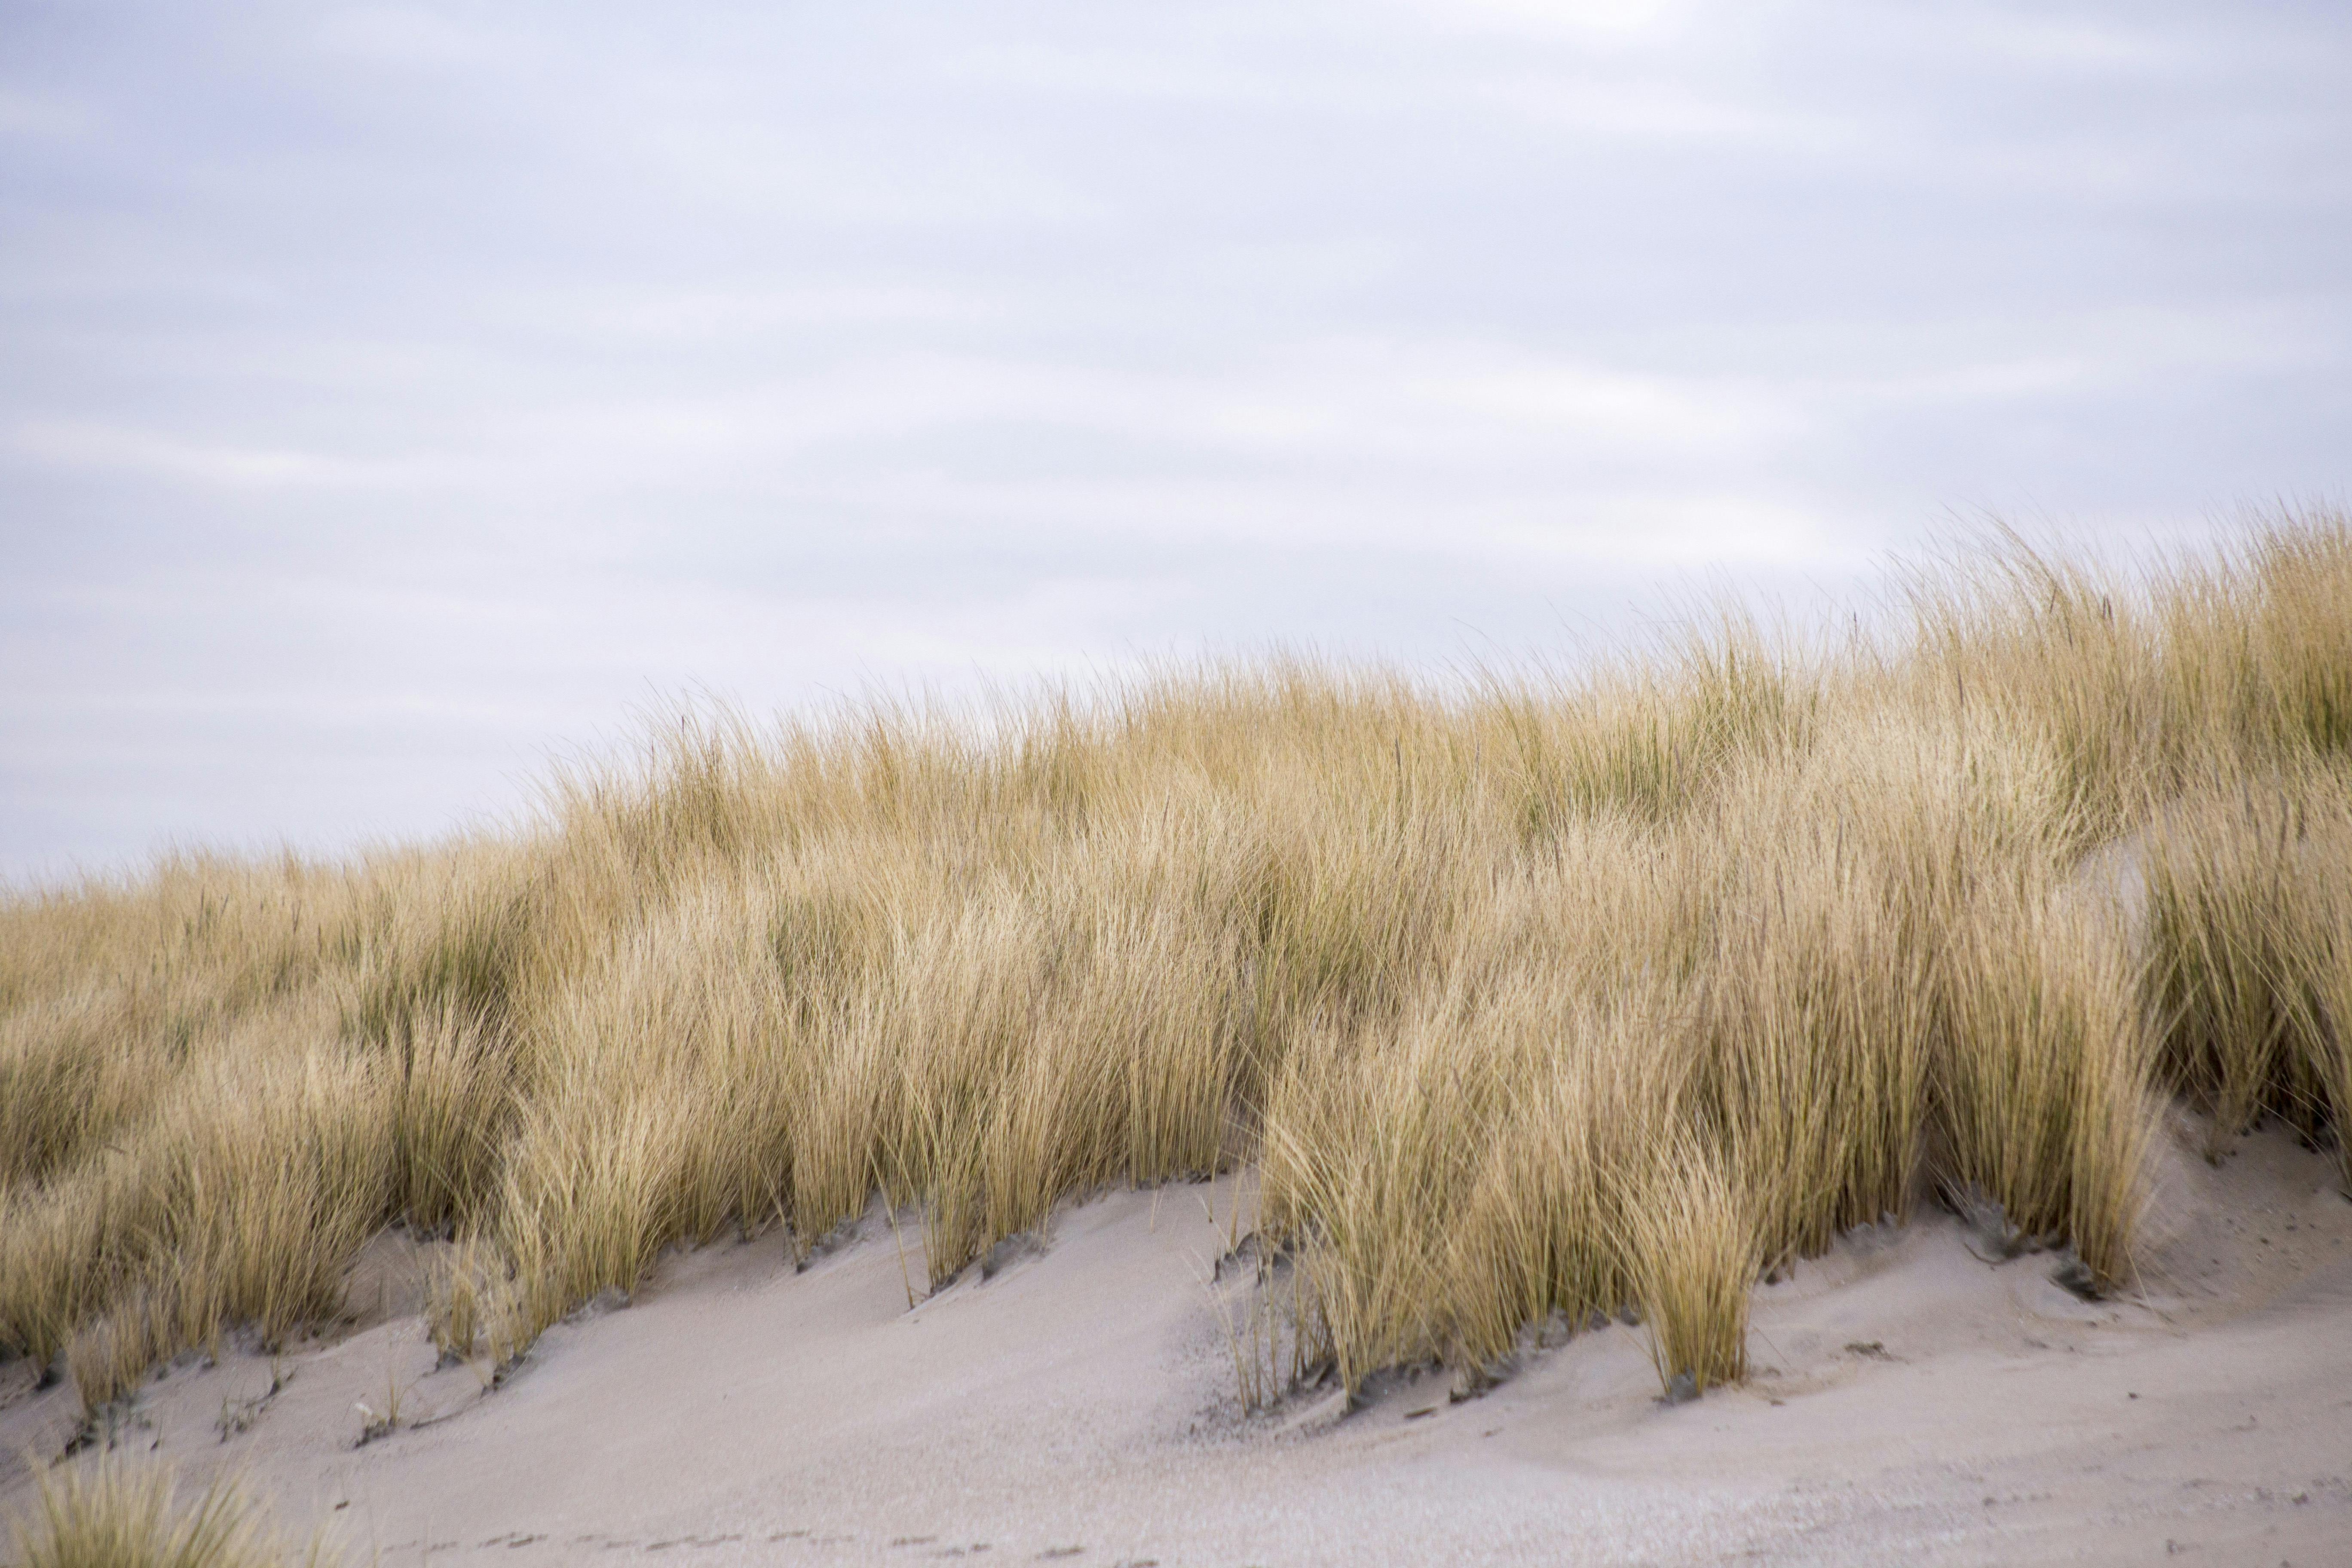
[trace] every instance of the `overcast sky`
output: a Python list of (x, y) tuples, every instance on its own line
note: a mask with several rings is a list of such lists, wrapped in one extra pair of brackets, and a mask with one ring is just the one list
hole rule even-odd
[(1283, 642), (1432, 668), (1606, 640), (1714, 575), (1750, 593), (1853, 591), (1884, 562), (1984, 511), (2121, 546), (2213, 531), (2243, 502), (2345, 498), (2352, 364), (2352, 6), (2315, 4), (1914, 5), (1572, 0), (996, 4), (129, 5), (0, 3), (0, 879), (130, 865), (167, 843), (342, 848), (514, 811), (551, 753), (625, 737), (636, 711), (699, 689), (763, 710), (823, 706), (872, 687), (946, 690)]

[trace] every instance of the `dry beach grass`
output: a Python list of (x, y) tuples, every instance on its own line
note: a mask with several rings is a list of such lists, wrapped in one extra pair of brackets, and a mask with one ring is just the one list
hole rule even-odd
[(10, 1563), (25, 1568), (323, 1568), (334, 1560), (322, 1541), (317, 1540), (298, 1552), (272, 1534), (263, 1513), (233, 1482), (219, 1482), (192, 1496), (184, 1495), (168, 1468), (107, 1455), (40, 1476), (32, 1519), (16, 1524)]
[(1748, 1292), (1758, 1276), (1932, 1193), (1980, 1216), (1996, 1245), (2071, 1245), (2086, 1289), (2129, 1279), (2150, 1132), (2163, 1095), (2190, 1096), (2227, 1131), (2269, 1114), (2342, 1150), (2352, 1079), (2352, 524), (2309, 514), (2263, 526), (2232, 555), (2114, 581), (2010, 548), (1913, 578), (1902, 634), (1799, 649), (1736, 623), (1593, 674), (1492, 679), (1458, 690), (1295, 663), (1199, 671), (962, 724), (880, 706), (819, 726), (688, 719), (663, 728), (642, 762), (564, 775), (531, 829), (331, 866), (181, 858), (138, 879), (15, 895), (0, 911), (0, 1345), (69, 1373), (95, 1409), (163, 1360), (245, 1325), (271, 1341), (337, 1311), (343, 1264), (386, 1225), (451, 1236), (434, 1323), (451, 1352), (503, 1362), (599, 1291), (632, 1289), (665, 1246), (781, 1226), (804, 1249), (881, 1195), (919, 1215), (934, 1285), (1087, 1189), (1257, 1166), (1255, 1251), (1280, 1323), (1251, 1329), (1244, 1385), (1260, 1398), (1321, 1367), (1351, 1390), (1381, 1369), (1440, 1361), (1475, 1378), (1534, 1324), (1633, 1310), (1646, 1321), (1662, 1382), (1696, 1391), (1744, 1374)]

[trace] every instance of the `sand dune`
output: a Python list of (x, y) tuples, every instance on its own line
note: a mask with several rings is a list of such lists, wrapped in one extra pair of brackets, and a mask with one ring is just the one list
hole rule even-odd
[[(2219, 1169), (2189, 1154), (2200, 1132), (2181, 1125), (2165, 1162), (2138, 1296), (2086, 1303), (2051, 1282), (2049, 1256), (1984, 1262), (1970, 1230), (1948, 1215), (1854, 1234), (1757, 1295), (1750, 1381), (1685, 1405), (1662, 1405), (1641, 1329), (1614, 1325), (1528, 1351), (1486, 1394), (1453, 1403), (1442, 1373), (1388, 1379), (1352, 1414), (1328, 1396), (1244, 1419), (1213, 1272), (1247, 1191), (1234, 1181), (1108, 1194), (1062, 1210), (1045, 1244), (907, 1306), (922, 1269), (878, 1213), (799, 1272), (774, 1238), (673, 1256), (631, 1304), (586, 1312), (550, 1333), (494, 1392), (468, 1367), (436, 1370), (415, 1295), (421, 1248), (384, 1238), (353, 1269), (354, 1324), (337, 1342), (175, 1369), (149, 1384), (117, 1439), (201, 1475), (236, 1467), (295, 1525), (320, 1520), (381, 1563), (908, 1563), (961, 1556), (1083, 1564), (1931, 1563), (2352, 1563), (2352, 1214), (2329, 1163), (2273, 1131), (2244, 1139)], [(52, 1454), (74, 1426), (70, 1390), (30, 1391), (20, 1362), (0, 1412), (0, 1444)], [(388, 1435), (354, 1446), (397, 1386), (400, 1421)], [(29, 1483), (16, 1468), (0, 1495), (13, 1504)]]

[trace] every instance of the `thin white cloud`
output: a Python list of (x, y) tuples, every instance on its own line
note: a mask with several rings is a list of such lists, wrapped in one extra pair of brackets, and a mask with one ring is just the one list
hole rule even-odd
[(412, 463), (362, 460), (287, 447), (267, 447), (188, 438), (149, 430), (85, 423), (33, 421), (10, 431), (9, 445), (19, 457), (38, 464), (110, 474), (139, 473), (203, 487), (238, 489), (341, 489), (416, 486), (433, 477)]
[(1695, 20), (1693, 13), (1703, 8), (1682, 0), (1406, 0), (1424, 21), (1443, 28), (1574, 41), (1588, 46), (1599, 41), (1662, 43), (1683, 35)]
[(331, 10), (316, 21), (316, 45), (323, 54), (380, 66), (441, 68), (480, 66), (510, 54), (515, 39), (492, 33), (477, 16), (463, 20), (430, 7), (378, 5)]

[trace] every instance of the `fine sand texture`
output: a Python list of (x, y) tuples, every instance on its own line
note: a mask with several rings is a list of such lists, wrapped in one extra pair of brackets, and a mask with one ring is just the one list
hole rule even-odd
[[(199, 1479), (232, 1468), (295, 1530), (326, 1521), (354, 1561), (386, 1563), (910, 1563), (951, 1557), (1077, 1564), (1558, 1563), (2352, 1563), (2352, 1213), (2333, 1164), (2273, 1130), (2231, 1141), (2217, 1165), (2199, 1157), (2207, 1131), (2177, 1116), (2162, 1154), (2136, 1293), (2087, 1302), (2052, 1282), (2053, 1255), (1999, 1259), (1964, 1222), (1927, 1207), (1908, 1225), (1860, 1229), (1757, 1293), (1747, 1383), (1664, 1405), (1641, 1327), (1614, 1324), (1530, 1342), (1491, 1389), (1456, 1400), (1444, 1373), (1376, 1380), (1355, 1410), (1311, 1392), (1263, 1416), (1241, 1415), (1229, 1322), (1245, 1308), (1252, 1271), (1217, 1264), (1248, 1218), (1248, 1177), (1109, 1194), (1064, 1207), (1037, 1245), (1008, 1247), (910, 1308), (925, 1277), (919, 1228), (895, 1229), (879, 1210), (799, 1270), (775, 1237), (671, 1255), (632, 1302), (601, 1302), (548, 1333), (495, 1390), (470, 1366), (437, 1369), (420, 1311), (425, 1247), (381, 1237), (352, 1271), (352, 1321), (336, 1342), (181, 1363), (147, 1382), (113, 1438)], [(69, 1387), (36, 1390), (22, 1361), (0, 1370), (0, 1508), (15, 1508), (77, 1422)]]

